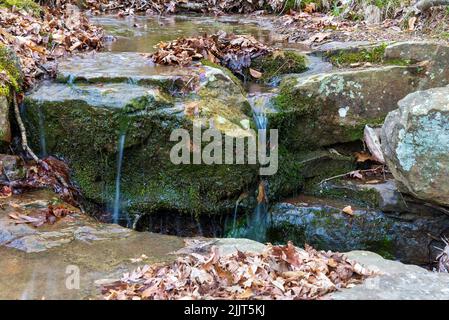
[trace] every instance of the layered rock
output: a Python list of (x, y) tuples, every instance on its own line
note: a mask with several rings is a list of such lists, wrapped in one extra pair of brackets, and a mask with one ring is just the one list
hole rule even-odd
[(387, 66), (360, 70), (338, 71), (305, 77), (295, 76), (285, 79), (281, 84), (280, 92), (274, 102), (279, 111), (272, 116), (273, 127), (280, 130), (281, 142), (294, 149), (307, 149), (358, 140), (362, 137), (363, 129), (366, 124), (380, 124), (388, 112), (394, 110), (397, 101), (416, 89), (418, 85), (417, 77), (419, 70), (415, 67)]
[(272, 218), (273, 224), (269, 233), (269, 240), (284, 242), (286, 238), (293, 240), (295, 244), (300, 246), (307, 243), (320, 249), (344, 252), (351, 250), (367, 250), (376, 252), (387, 258), (397, 259), (403, 262), (423, 265), (427, 265), (433, 262), (437, 254), (430, 245), (433, 239), (428, 235), (439, 235), (449, 228), (449, 218), (443, 214), (437, 212), (423, 211), (416, 213), (407, 212), (403, 214), (393, 213), (389, 214), (372, 208), (358, 205), (352, 205), (353, 210), (352, 215), (342, 212), (343, 208), (348, 205), (349, 201), (338, 201), (327, 198), (306, 197), (300, 198), (296, 204), (282, 203), (275, 205), (272, 209)]
[[(171, 148), (178, 142), (170, 142), (170, 135), (174, 129), (186, 129), (192, 137), (192, 122), (197, 116), (208, 119), (203, 128), (213, 127), (219, 130), (223, 136), (242, 137), (248, 135), (247, 129), (253, 127), (250, 107), (240, 87), (227, 75), (219, 69), (203, 66), (181, 69), (173, 76), (173, 68), (154, 70), (145, 64), (147, 60), (143, 57), (133, 54), (104, 54), (93, 59), (79, 58), (61, 66), (59, 79), (70, 79), (70, 83), (45, 84), (26, 98), (26, 120), (30, 134), (34, 133), (30, 140), (35, 148), (45, 145), (47, 154), (55, 155), (67, 160), (73, 172), (73, 178), (79, 185), (84, 196), (98, 204), (111, 204), (115, 194), (115, 183), (119, 150), (119, 137), (125, 134), (121, 187), (124, 206), (132, 213), (145, 213), (167, 210), (194, 213), (208, 213), (221, 212), (234, 206), (235, 201), (250, 185), (254, 185), (257, 174), (257, 166), (173, 164), (170, 159)], [(196, 84), (196, 89), (187, 95), (179, 95), (179, 88)], [(126, 71), (129, 65), (136, 73)], [(44, 138), (45, 144), (39, 143)]]
[[(273, 100), (278, 112), (271, 115), (273, 128), (279, 128), (281, 142), (293, 149), (309, 149), (362, 139), (363, 129), (366, 124), (382, 124), (388, 112), (395, 109), (398, 101), (414, 91), (440, 86), (448, 83), (449, 75), (448, 61), (449, 57), (449, 46), (428, 42), (405, 42), (386, 45), (365, 44), (358, 46), (321, 48), (317, 53), (322, 54), (330, 60), (340, 66), (356, 65), (365, 67), (346, 70), (338, 70), (316, 75), (305, 76), (297, 75), (285, 78), (281, 83), (280, 94)], [(366, 67), (371, 64), (375, 67)]]
[(399, 108), (389, 113), (382, 128), (382, 149), (387, 163), (390, 169), (402, 190), (420, 199), (449, 206), (449, 183), (447, 177), (449, 173), (449, 87), (444, 87), (414, 92), (398, 102)]

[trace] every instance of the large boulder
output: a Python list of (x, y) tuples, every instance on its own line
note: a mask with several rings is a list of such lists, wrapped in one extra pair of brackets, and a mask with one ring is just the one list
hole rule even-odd
[(402, 190), (420, 199), (444, 205), (449, 207), (449, 182), (447, 178), (449, 174), (449, 87), (441, 87), (412, 93), (397, 103), (399, 108), (389, 113), (382, 128), (381, 138), (382, 142), (382, 148), (387, 164)]
[[(110, 209), (116, 198), (116, 182), (120, 152), (123, 151), (120, 185), (121, 208), (132, 214), (159, 212), (214, 213), (231, 210), (239, 196), (251, 186), (256, 184), (257, 167), (253, 165), (239, 165), (173, 164), (170, 159), (171, 148), (178, 142), (170, 142), (170, 135), (174, 129), (187, 129), (192, 137), (192, 123), (196, 116), (208, 118), (203, 128), (213, 127), (220, 130), (223, 136), (241, 137), (248, 135), (247, 129), (254, 126), (249, 105), (239, 85), (221, 70), (204, 66), (191, 67), (174, 74), (173, 68), (156, 67), (157, 71), (147, 65), (144, 57), (134, 54), (104, 54), (92, 58), (73, 58), (70, 64), (62, 64), (58, 80), (69, 80), (69, 83), (50, 83), (42, 86), (26, 98), (25, 118), (33, 147), (45, 154), (54, 155), (67, 160), (73, 172), (74, 181), (78, 184), (84, 196), (92, 202)], [(187, 94), (180, 94), (181, 89), (187, 89), (191, 84), (196, 87)], [(123, 148), (120, 148), (120, 138), (124, 134)], [(188, 80), (184, 82), (186, 73), (190, 74)], [(124, 71), (129, 67), (137, 72)]]
[(381, 124), (388, 113), (396, 108), (396, 103), (407, 94), (416, 90), (418, 84), (417, 77), (419, 68), (412, 66), (407, 67), (399, 66), (384, 66), (374, 68), (332, 72), (318, 75), (304, 76), (299, 75), (286, 78), (281, 84), (279, 95), (273, 100), (277, 109), (275, 113), (271, 114), (271, 127), (279, 129), (281, 143), (295, 149), (312, 149), (318, 147), (358, 140), (363, 136), (363, 129), (366, 124)]
[(422, 42), (414, 41), (410, 41), (408, 42), (401, 42), (389, 45), (385, 48), (384, 59), (387, 61), (392, 61), (412, 63), (419, 62), (423, 69), (423, 74), (424, 76), (420, 82), (419, 90), (422, 90), (431, 88), (444, 86), (449, 84), (449, 46), (444, 44), (427, 41)]

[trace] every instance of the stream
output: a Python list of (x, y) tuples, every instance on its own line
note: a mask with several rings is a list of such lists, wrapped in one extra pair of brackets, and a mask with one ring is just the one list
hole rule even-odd
[[(292, 239), (297, 246), (309, 243), (318, 249), (339, 251), (370, 250), (389, 258), (421, 265), (430, 265), (436, 255), (434, 247), (436, 237), (449, 227), (449, 220), (438, 211), (418, 204), (406, 203), (391, 176), (372, 183), (331, 179), (324, 184), (322, 180), (364, 167), (354, 162), (354, 152), (364, 150), (359, 137), (353, 138), (354, 125), (384, 116), (401, 96), (415, 89), (407, 79), (403, 80), (404, 70), (397, 66), (380, 66), (339, 70), (317, 53), (301, 45), (286, 43), (274, 32), (269, 18), (182, 16), (158, 17), (139, 16), (120, 18), (113, 16), (93, 16), (90, 20), (106, 29), (108, 36), (104, 50), (65, 58), (60, 61), (57, 80), (45, 83), (27, 96), (25, 112), (29, 131), (38, 133), (29, 139), (38, 153), (61, 157), (70, 164), (74, 179), (85, 197), (87, 211), (103, 222), (116, 224), (139, 231), (183, 237), (247, 238), (261, 242), (282, 243)], [(308, 69), (298, 74), (287, 74), (270, 79), (268, 85), (251, 81), (241, 84), (219, 68), (198, 63), (185, 67), (155, 65), (147, 57), (157, 43), (206, 33), (211, 34), (220, 31), (249, 34), (268, 45), (305, 54)], [(283, 136), (277, 147), (283, 148), (278, 173), (268, 177), (259, 176), (259, 165), (173, 163), (171, 159), (171, 135), (175, 129), (192, 127), (192, 118), (198, 114), (209, 120), (208, 126), (232, 137), (243, 137), (251, 126), (263, 132), (278, 128)], [(280, 84), (286, 76), (302, 86), (298, 93), (292, 85), (293, 100), (287, 101), (287, 108), (302, 108), (294, 104), (296, 100), (318, 96), (320, 117), (307, 119), (307, 115), (283, 111), (272, 101), (282, 94)], [(179, 145), (190, 154), (204, 146), (189, 137)], [(197, 77), (199, 85), (187, 94), (181, 92)], [(389, 80), (395, 85), (404, 92), (390, 91)], [(353, 215), (341, 213), (350, 203)], [(316, 143), (302, 150), (298, 144)]]
[[(143, 68), (139, 61), (133, 61), (130, 54), (152, 52), (159, 42), (173, 40), (179, 37), (188, 37), (205, 34), (211, 34), (221, 31), (238, 34), (248, 34), (265, 44), (284, 49), (307, 52), (307, 47), (283, 42), (273, 30), (269, 18), (262, 17), (243, 19), (237, 16), (228, 16), (215, 18), (200, 16), (174, 16), (164, 17), (132, 16), (121, 18), (115, 16), (106, 15), (89, 17), (92, 22), (103, 27), (107, 34), (104, 52), (115, 53), (111, 56), (101, 56), (101, 53), (71, 58), (75, 65), (68, 63), (63, 66), (68, 73), (67, 80), (70, 85), (76, 77), (103, 77), (107, 76), (128, 77), (132, 85), (134, 77), (143, 77), (174, 76), (188, 72), (188, 68), (181, 70), (177, 67), (146, 64)], [(241, 219), (239, 203), (236, 203), (233, 214), (225, 217), (219, 216), (197, 217), (164, 211), (132, 221), (128, 218), (126, 205), (130, 200), (123, 197), (121, 193), (121, 180), (127, 178), (122, 175), (122, 168), (126, 159), (125, 139), (127, 139), (125, 131), (118, 136), (114, 193), (114, 198), (108, 208), (112, 217), (109, 221), (142, 231), (146, 230), (161, 233), (182, 236), (243, 237), (261, 241), (266, 241), (266, 230), (269, 223), (268, 204), (264, 203), (258, 204), (251, 214)], [(266, 112), (274, 112), (269, 100), (276, 94), (278, 81), (270, 85), (265, 85), (247, 81), (244, 86), (248, 94), (248, 100), (253, 111), (253, 116), (257, 129), (266, 131), (269, 127)], [(328, 71), (333, 67), (317, 56), (309, 56), (309, 69), (304, 75)], [(41, 124), (41, 146), (45, 146), (45, 133)], [(98, 95), (95, 99), (105, 99)], [(72, 67), (74, 74), (69, 74)], [(121, 68), (126, 64), (126, 69)]]

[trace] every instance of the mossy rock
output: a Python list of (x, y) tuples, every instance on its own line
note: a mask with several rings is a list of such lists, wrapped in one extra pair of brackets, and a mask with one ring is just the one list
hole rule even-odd
[[(239, 165), (173, 164), (170, 159), (170, 150), (178, 142), (169, 142), (173, 129), (185, 129), (191, 134), (195, 112), (215, 123), (214, 127), (222, 132), (222, 139), (227, 135), (238, 136), (254, 125), (248, 115), (250, 111), (248, 103), (238, 87), (223, 73), (216, 70), (207, 74), (208, 82), (203, 84), (199, 91), (175, 100), (161, 88), (151, 88), (128, 83), (84, 84), (67, 85), (55, 83), (43, 86), (26, 98), (26, 109), (25, 116), (30, 142), (35, 150), (42, 152), (41, 146), (46, 145), (45, 153), (59, 157), (67, 161), (72, 171), (73, 180), (78, 184), (83, 194), (90, 202), (107, 209), (114, 202), (119, 138), (125, 131), (124, 157), (121, 173), (121, 190), (122, 208), (132, 216), (164, 211), (187, 213), (196, 215), (221, 213), (231, 211), (240, 195), (257, 185), (258, 168), (254, 165)], [(40, 143), (45, 136), (45, 144)]]
[(384, 61), (385, 48), (387, 47), (387, 44), (380, 44), (380, 45), (365, 47), (344, 49), (332, 50), (326, 53), (325, 55), (334, 65), (339, 66), (347, 66), (356, 63), (364, 63), (368, 62), (374, 64), (382, 64)]
[(316, 181), (320, 181), (326, 178), (352, 171), (355, 169), (355, 163), (353, 158), (341, 155), (335, 154), (325, 150), (320, 150), (297, 152), (290, 152), (286, 146), (280, 146), (279, 151), (279, 168), (277, 174), (268, 178), (269, 182), (269, 195), (271, 201), (279, 201), (282, 197), (294, 196), (305, 191), (305, 188), (311, 180)]
[(270, 82), (274, 78), (279, 77), (286, 74), (290, 74), (301, 73), (307, 70), (307, 60), (305, 56), (301, 54), (291, 51), (275, 51), (268, 55), (258, 57), (251, 62), (251, 68), (258, 71), (262, 73), (262, 77), (258, 81), (266, 82)]
[(428, 234), (439, 234), (449, 227), (449, 218), (443, 214), (431, 216), (423, 216), (419, 214), (408, 214), (406, 219), (392, 215), (388, 215), (380, 211), (353, 205), (353, 216), (342, 212), (343, 208), (348, 205), (348, 201), (337, 201), (323, 197), (307, 197), (296, 204), (284, 203), (277, 204), (271, 209), (272, 219), (272, 226), (268, 233), (270, 243), (284, 243), (289, 240), (293, 241), (295, 245), (301, 246), (306, 243), (318, 249), (345, 252), (356, 250), (366, 250), (375, 252), (389, 259), (397, 259), (403, 262), (421, 265), (427, 264), (435, 258), (429, 249), (429, 241)]
[(22, 75), (19, 62), (17, 58), (13, 52), (9, 48), (2, 44), (0, 44), (0, 72), (5, 72), (7, 77), (9, 81), (8, 83), (0, 83), (0, 96), (9, 96), (12, 90), (19, 92), (21, 91), (22, 79)]
[(409, 93), (417, 89), (421, 76), (418, 67), (383, 66), (376, 68), (357, 70), (340, 71), (303, 77), (293, 76), (288, 77), (281, 82), (279, 94), (272, 100), (278, 112), (269, 113), (270, 127), (279, 129), (280, 143), (292, 149), (299, 150), (311, 150), (326, 146), (360, 140), (363, 136), (363, 131), (366, 124), (378, 125), (382, 123), (388, 113), (396, 108), (397, 102)]
[(15, 92), (21, 92), (22, 76), (18, 60), (14, 53), (7, 47), (0, 43), (0, 72), (6, 74), (7, 82), (0, 82), (0, 152), (6, 152), (11, 141), (10, 110), (11, 95)]

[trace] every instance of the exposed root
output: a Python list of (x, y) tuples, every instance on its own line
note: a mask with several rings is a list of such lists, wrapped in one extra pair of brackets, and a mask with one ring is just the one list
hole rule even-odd
[(42, 163), (42, 162), (33, 151), (29, 146), (28, 143), (26, 131), (24, 124), (21, 117), (16, 94), (13, 94), (13, 104), (16, 120), (19, 127), (21, 137), (21, 141), (22, 149), (35, 161), (40, 164)]

